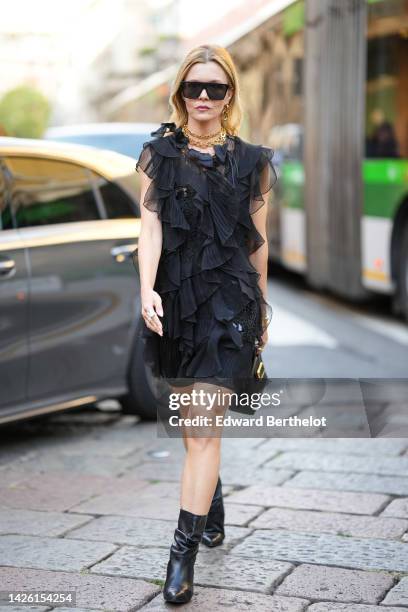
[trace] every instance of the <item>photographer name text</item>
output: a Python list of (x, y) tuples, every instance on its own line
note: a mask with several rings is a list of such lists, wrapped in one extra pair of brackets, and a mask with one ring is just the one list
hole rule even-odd
[(213, 426), (226, 427), (299, 427), (323, 427), (327, 426), (326, 417), (317, 417), (313, 416), (303, 417), (294, 416), (284, 417), (277, 417), (274, 415), (259, 415), (255, 417), (238, 417), (218, 415), (213, 416), (199, 415), (189, 418), (185, 418), (174, 415), (169, 418), (169, 425), (176, 427), (209, 427)]

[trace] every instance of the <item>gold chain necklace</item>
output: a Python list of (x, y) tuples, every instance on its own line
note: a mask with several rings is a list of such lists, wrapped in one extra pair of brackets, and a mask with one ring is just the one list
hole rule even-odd
[(222, 125), (220, 130), (212, 134), (206, 135), (201, 135), (193, 133), (188, 127), (186, 123), (182, 126), (183, 135), (184, 134), (188, 140), (190, 144), (198, 146), (202, 148), (206, 147), (210, 147), (216, 144), (224, 144), (227, 134), (226, 130)]

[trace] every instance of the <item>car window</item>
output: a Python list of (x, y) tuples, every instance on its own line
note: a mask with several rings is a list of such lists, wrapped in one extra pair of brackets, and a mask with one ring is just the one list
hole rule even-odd
[(95, 175), (95, 181), (101, 194), (108, 219), (123, 218), (135, 218), (138, 214), (138, 208), (136, 202), (133, 201), (123, 188), (117, 185), (116, 183), (108, 181), (101, 176)]
[(108, 134), (76, 134), (56, 136), (50, 136), (51, 140), (81, 144), (114, 151), (134, 158), (138, 158), (144, 142), (152, 138), (149, 133), (118, 133)]
[(12, 211), (17, 227), (26, 227), (100, 219), (104, 212), (98, 210), (98, 206), (92, 186), (90, 170), (72, 163), (44, 158), (16, 157), (9, 157), (4, 160), (11, 175), (11, 199)]

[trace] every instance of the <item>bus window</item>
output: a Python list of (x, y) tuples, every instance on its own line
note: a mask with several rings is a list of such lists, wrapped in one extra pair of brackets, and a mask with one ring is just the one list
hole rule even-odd
[(408, 29), (408, 17), (405, 0), (389, 0), (385, 2), (378, 2), (368, 5), (366, 98), (366, 126), (365, 153), (367, 158), (404, 158), (408, 157)]

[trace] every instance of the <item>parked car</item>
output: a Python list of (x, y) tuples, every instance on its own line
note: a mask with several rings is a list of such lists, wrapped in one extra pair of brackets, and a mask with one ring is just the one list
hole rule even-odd
[(151, 139), (150, 133), (159, 127), (159, 124), (149, 123), (113, 122), (111, 123), (93, 123), (72, 125), (51, 127), (46, 130), (44, 138), (58, 141), (89, 145), (100, 148), (112, 150), (122, 154), (134, 157), (138, 157), (144, 142)]
[(154, 418), (156, 411), (149, 375), (143, 363), (137, 333), (144, 322), (140, 315), (139, 281), (137, 271), (137, 243), (140, 230), (139, 181), (134, 158), (85, 146), (39, 140), (0, 137), (0, 424), (23, 418), (93, 403), (101, 399), (118, 398), (126, 412), (138, 414), (143, 418)]

